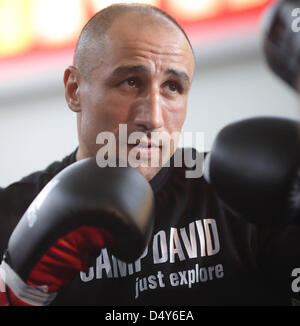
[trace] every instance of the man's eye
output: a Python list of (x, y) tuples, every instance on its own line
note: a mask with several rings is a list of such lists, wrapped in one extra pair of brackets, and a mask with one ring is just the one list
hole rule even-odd
[(138, 83), (137, 79), (133, 78), (130, 78), (125, 81), (129, 87), (138, 87)]
[(181, 92), (181, 88), (179, 84), (176, 82), (171, 82), (173, 81), (169, 82), (168, 82), (167, 86), (169, 91), (173, 93), (179, 92), (179, 93)]
[(116, 86), (121, 88), (124, 91), (128, 91), (135, 90), (141, 87), (141, 84), (138, 78), (130, 77), (131, 78), (124, 79), (117, 84)]

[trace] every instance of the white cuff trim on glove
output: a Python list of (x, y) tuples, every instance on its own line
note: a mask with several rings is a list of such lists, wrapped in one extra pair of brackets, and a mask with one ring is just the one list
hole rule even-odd
[(13, 270), (5, 261), (2, 261), (0, 268), (0, 275), (2, 275), (6, 285), (11, 289), (15, 296), (24, 302), (33, 306), (44, 306), (49, 305), (55, 298), (58, 292), (48, 293), (48, 285), (36, 286), (31, 286), (26, 284)]

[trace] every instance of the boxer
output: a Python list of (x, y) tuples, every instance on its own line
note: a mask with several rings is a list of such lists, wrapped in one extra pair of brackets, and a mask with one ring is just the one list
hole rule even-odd
[[(21, 278), (21, 288), (47, 286), (54, 278), (56, 286), (39, 304), (62, 305), (143, 305), (289, 305), (294, 294), (291, 288), (293, 271), (299, 267), (300, 228), (254, 223), (243, 212), (236, 214), (238, 206), (224, 205), (225, 199), (214, 183), (210, 184), (202, 177), (186, 178), (186, 172), (194, 167), (173, 164), (175, 155), (182, 152), (174, 139), (167, 156), (162, 145), (151, 141), (154, 133), (170, 135), (181, 131), (187, 112), (188, 97), (195, 68), (193, 51), (186, 35), (175, 21), (161, 10), (150, 6), (117, 4), (97, 13), (84, 27), (76, 48), (73, 64), (66, 69), (64, 76), (66, 103), (77, 117), (79, 147), (60, 162), (55, 162), (43, 170), (30, 175), (4, 189), (4, 199), (0, 206), (0, 242), (3, 253), (7, 252), (1, 269), (6, 271), (7, 265)], [(32, 249), (21, 261), (27, 271), (25, 276), (16, 262), (21, 255), (16, 249), (23, 246), (17, 241), (21, 226), (27, 221), (31, 203), (40, 202), (38, 194), (66, 168), (97, 155), (106, 145), (97, 135), (106, 131), (118, 140), (117, 149), (124, 147), (135, 152), (141, 163), (133, 168), (149, 182), (154, 195), (155, 219), (150, 238), (144, 237), (148, 229), (142, 228), (135, 218), (145, 205), (134, 201), (139, 196), (146, 198), (145, 188), (123, 187), (117, 192), (119, 180), (114, 180), (94, 191), (101, 196), (111, 189), (118, 215), (136, 223), (135, 233), (146, 247), (139, 258), (132, 241), (133, 235), (122, 222), (119, 232), (105, 223), (112, 218), (99, 201), (97, 205), (100, 219), (92, 220), (95, 234), (85, 237), (87, 230), (75, 234), (77, 246), (70, 260), (57, 249), (63, 243), (69, 243), (69, 233), (59, 235), (54, 239), (41, 241), (42, 257), (30, 256), (37, 251), (35, 242), (27, 240)], [(91, 205), (89, 200), (96, 195), (87, 188), (73, 187), (65, 198), (61, 196), (54, 201), (66, 208), (72, 203), (74, 220), (80, 221)], [(242, 166), (225, 144), (223, 149), (230, 153), (226, 158), (236, 168), (247, 175), (246, 165)], [(54, 251), (54, 268), (48, 268), (42, 279), (35, 276)], [(253, 174), (264, 170), (254, 164), (262, 162), (252, 154), (251, 159), (254, 185), (264, 178)], [(249, 196), (246, 208), (254, 206), (256, 210), (250, 217), (264, 216), (264, 210)], [(129, 243), (127, 250), (132, 253), (131, 262), (115, 247), (116, 241), (125, 246), (127, 235)], [(227, 197), (234, 193), (237, 178), (232, 174), (226, 181)], [(247, 147), (246, 137), (251, 138), (259, 128), (251, 125), (241, 139), (240, 147)], [(133, 200), (134, 214), (125, 214), (122, 199), (126, 192), (126, 202)], [(122, 144), (118, 132), (121, 124), (127, 125), (128, 141)], [(49, 221), (69, 220), (70, 215), (66, 209), (64, 213), (55, 213)], [(144, 134), (139, 144), (133, 144), (128, 140), (134, 131)], [(82, 247), (88, 246), (87, 252), (96, 253), (88, 263), (82, 260)], [(72, 269), (72, 278), (64, 279), (71, 261), (75, 261), (77, 267)], [(58, 229), (46, 223), (38, 223), (44, 229), (66, 230), (61, 225)], [(15, 288), (9, 277), (6, 281), (10, 296)], [(149, 166), (149, 158), (159, 158), (159, 166)], [(41, 218), (34, 218), (31, 212), (29, 220), (35, 226)], [(235, 134), (226, 144), (239, 141), (239, 135)], [(284, 192), (280, 187), (273, 190), (275, 194)], [(291, 168), (287, 158), (282, 166)], [(225, 173), (231, 171), (230, 167), (219, 169)], [(75, 229), (67, 227), (73, 238)], [(197, 151), (191, 148), (190, 153), (197, 157)], [(117, 151), (117, 158), (123, 158), (122, 153)], [(62, 265), (57, 274), (57, 261)], [(17, 305), (23, 297), (12, 301)], [(282, 185), (291, 185), (279, 178)], [(24, 291), (15, 290), (16, 297)], [(199, 106), (199, 111), (205, 113), (205, 108)], [(215, 180), (212, 168), (210, 180)], [(47, 216), (50, 210), (41, 211)], [(125, 234), (119, 242), (120, 233)], [(130, 164), (129, 155), (125, 161)], [(55, 186), (48, 196), (55, 192)], [(55, 292), (55, 298), (48, 297)]]

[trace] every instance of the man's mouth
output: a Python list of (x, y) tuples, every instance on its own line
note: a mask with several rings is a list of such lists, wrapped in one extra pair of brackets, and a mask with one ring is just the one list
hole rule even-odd
[(128, 147), (131, 153), (135, 155), (137, 157), (141, 159), (150, 159), (151, 157), (152, 156), (159, 155), (160, 152), (162, 148), (162, 146), (158, 144), (154, 144), (149, 141), (142, 141), (137, 144), (128, 144)]
[(134, 145), (142, 148), (159, 148), (162, 147), (158, 144), (160, 143), (155, 143), (150, 141), (141, 141), (136, 145)]

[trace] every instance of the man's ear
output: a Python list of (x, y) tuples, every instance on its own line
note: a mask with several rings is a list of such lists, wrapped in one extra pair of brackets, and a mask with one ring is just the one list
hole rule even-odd
[(65, 70), (64, 75), (65, 95), (66, 101), (70, 109), (75, 112), (80, 112), (81, 110), (80, 106), (79, 85), (79, 76), (80, 78), (79, 72), (77, 68), (73, 66), (70, 66)]

